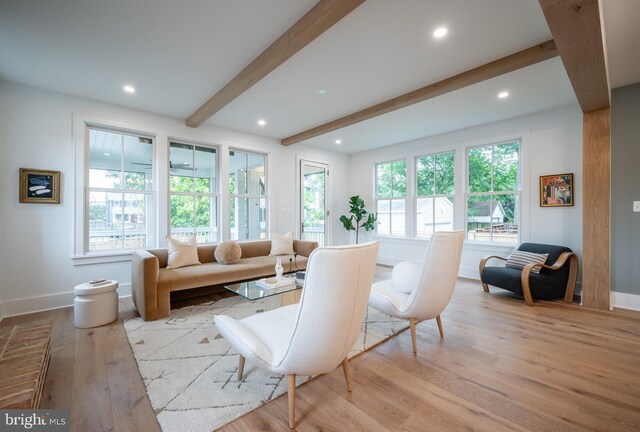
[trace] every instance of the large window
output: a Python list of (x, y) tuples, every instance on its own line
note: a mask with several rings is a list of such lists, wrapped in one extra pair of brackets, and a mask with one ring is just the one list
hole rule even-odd
[(150, 207), (152, 203), (152, 138), (91, 128), (87, 131), (89, 135), (89, 167), (88, 240), (87, 251), (102, 251), (141, 248), (154, 245), (150, 220), (153, 213)]
[(472, 240), (479, 240), (495, 242), (506, 242), (515, 243), (519, 242), (520, 206), (520, 140), (505, 143), (472, 148), (467, 150), (467, 169), (468, 177), (466, 198), (467, 202), (467, 239)]
[(376, 164), (376, 209), (378, 216), (377, 234), (383, 235), (402, 236), (406, 235), (405, 221), (406, 207), (406, 188), (407, 184), (406, 180), (407, 176), (406, 171), (406, 160), (399, 160), (390, 162), (380, 163)]
[(212, 148), (182, 143), (170, 142), (169, 180), (171, 236), (180, 239), (185, 239), (192, 234), (196, 234), (198, 243), (214, 242), (219, 240), (217, 217), (218, 201), (216, 149)]
[(440, 154), (417, 157), (415, 161), (416, 183), (416, 236), (421, 237), (428, 236), (438, 231), (453, 231), (454, 205), (454, 151)]
[(254, 239), (267, 239), (267, 214), (266, 155), (232, 150), (229, 154), (229, 164), (230, 226), (230, 237), (235, 240)]

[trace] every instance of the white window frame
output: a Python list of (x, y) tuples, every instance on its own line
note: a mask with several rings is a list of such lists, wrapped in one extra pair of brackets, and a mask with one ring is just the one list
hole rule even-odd
[[(89, 129), (93, 128), (127, 134), (142, 136), (153, 139), (152, 150), (152, 160), (157, 161), (156, 155), (158, 143), (162, 138), (156, 131), (123, 122), (108, 120), (92, 116), (76, 113), (73, 120), (74, 135), (75, 185), (74, 244), (74, 252), (72, 258), (74, 265), (81, 265), (110, 262), (129, 261), (133, 250), (127, 249), (89, 252), (89, 225), (88, 221), (89, 213)], [(156, 182), (157, 171), (155, 162), (151, 171), (151, 179), (152, 189), (148, 191), (132, 191), (132, 193), (144, 193), (150, 195), (152, 202), (151, 208), (158, 209)], [(148, 221), (147, 231), (149, 235), (148, 245), (155, 245), (157, 241), (157, 217), (150, 217)]]
[[(437, 198), (449, 198), (453, 205), (452, 222), (453, 229), (455, 229), (456, 199), (456, 195), (455, 191), (457, 182), (456, 179), (457, 174), (456, 163), (456, 151), (453, 149), (443, 151), (415, 156), (413, 165), (414, 177), (412, 183), (414, 199), (413, 224), (414, 229), (413, 236), (419, 239), (429, 239), (432, 235), (422, 236), (418, 236), (418, 215), (417, 211), (418, 207), (418, 199), (427, 198), (431, 198), (435, 200)], [(448, 194), (418, 195), (418, 159), (426, 157), (432, 157), (436, 158), (438, 155), (449, 154), (449, 153), (453, 155), (453, 167), (454, 193)], [(435, 205), (433, 207), (433, 220), (435, 221)], [(432, 225), (434, 234), (435, 232), (435, 222), (433, 222)], [(435, 172), (434, 170), (434, 188), (435, 186)]]
[[(501, 245), (509, 245), (518, 244), (523, 241), (523, 205), (522, 201), (523, 181), (523, 155), (524, 137), (502, 140), (493, 143), (470, 146), (465, 148), (465, 182), (464, 205), (464, 220), (465, 242)], [(469, 179), (470, 175), (469, 164), (469, 154), (471, 150), (479, 148), (494, 147), (505, 144), (513, 143), (518, 141), (518, 168), (517, 191), (511, 191), (469, 192)], [(499, 195), (517, 195), (517, 205), (516, 209), (518, 232), (518, 238), (516, 243), (495, 241), (493, 239), (493, 224), (490, 225), (490, 241), (468, 239), (468, 198), (471, 196), (497, 196)], [(493, 175), (491, 181), (493, 190)], [(492, 158), (492, 168), (494, 162)]]
[[(269, 155), (266, 153), (239, 147), (229, 147), (226, 152), (227, 165), (226, 176), (223, 188), (222, 199), (226, 202), (227, 214), (226, 212), (225, 239), (232, 239), (231, 234), (231, 212), (230, 203), (233, 198), (261, 199), (265, 199), (265, 239), (255, 239), (251, 238), (245, 239), (239, 239), (236, 241), (244, 241), (265, 240), (270, 239), (270, 197), (269, 166)], [(231, 152), (237, 152), (262, 156), (265, 162), (264, 183), (265, 195), (243, 194), (231, 194), (229, 191), (230, 168)]]
[[(221, 206), (220, 187), (221, 183), (220, 168), (221, 164), (220, 160), (222, 156), (220, 146), (195, 142), (188, 140), (169, 138), (167, 146), (168, 153), (171, 149), (171, 144), (181, 144), (193, 146), (192, 153), (195, 160), (195, 147), (201, 147), (214, 149), (216, 153), (215, 164), (215, 170), (216, 174), (215, 183), (212, 188), (209, 188), (214, 191), (209, 193), (185, 192), (172, 192), (170, 184), (171, 173), (170, 170), (170, 153), (167, 154), (167, 189), (168, 193), (167, 208), (167, 221), (168, 219), (167, 235), (172, 236), (171, 211), (171, 195), (182, 196), (191, 196), (196, 197), (203, 196), (215, 198), (216, 208), (216, 215), (215, 222), (217, 229), (217, 238), (213, 242), (199, 243), (202, 244), (221, 243), (223, 234), (220, 227), (221, 213)], [(193, 228), (197, 231), (197, 226)], [(191, 166), (195, 167), (195, 163)]]
[[(376, 228), (374, 232), (376, 236), (399, 238), (407, 237), (408, 227), (408, 213), (413, 210), (408, 208), (408, 201), (407, 197), (410, 190), (410, 179), (409, 164), (407, 158), (400, 157), (402, 158), (378, 162), (374, 163), (374, 212), (378, 214), (378, 203), (381, 201), (389, 201), (390, 212), (392, 208), (392, 201), (404, 200), (405, 206), (405, 227), (404, 234), (400, 235), (396, 235), (390, 234), (393, 232), (392, 225), (392, 219), (390, 218), (389, 234), (380, 234), (378, 230), (379, 222), (376, 224)], [(378, 198), (378, 165), (391, 164), (397, 162), (404, 162), (405, 164), (405, 193), (404, 197)], [(393, 182), (392, 184), (392, 191), (393, 189)]]

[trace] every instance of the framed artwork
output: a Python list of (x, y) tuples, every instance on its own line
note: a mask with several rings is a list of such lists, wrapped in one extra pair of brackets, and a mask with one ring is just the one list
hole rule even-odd
[(35, 203), (60, 204), (60, 171), (51, 171), (23, 168), (20, 168), (19, 203)]
[(570, 206), (574, 205), (573, 173), (569, 173), (565, 174), (559, 174), (540, 176), (540, 206), (543, 207)]

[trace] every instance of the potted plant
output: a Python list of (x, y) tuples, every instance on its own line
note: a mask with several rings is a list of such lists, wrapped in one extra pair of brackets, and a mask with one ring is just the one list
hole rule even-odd
[(347, 231), (356, 231), (356, 244), (358, 243), (359, 233), (359, 229), (363, 227), (366, 231), (370, 231), (374, 230), (377, 219), (377, 214), (368, 212), (365, 208), (365, 203), (358, 195), (350, 197), (349, 201), (350, 207), (349, 212), (352, 216), (341, 215), (340, 220)]

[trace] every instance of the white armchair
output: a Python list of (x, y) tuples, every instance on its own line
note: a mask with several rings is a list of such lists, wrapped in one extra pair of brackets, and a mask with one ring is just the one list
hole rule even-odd
[[(414, 355), (417, 351), (416, 330), (416, 321), (436, 318), (441, 338), (443, 331), (440, 315), (451, 299), (456, 282), (460, 263), (464, 234), (463, 230), (452, 232), (438, 232), (432, 235), (422, 267), (416, 265), (416, 271), (413, 277), (413, 283), (406, 289), (400, 290), (394, 284), (394, 279), (382, 281), (373, 285), (369, 301), (369, 305), (393, 317), (409, 319)], [(401, 275), (404, 283), (413, 275)]]
[(223, 315), (215, 316), (215, 322), (220, 332), (240, 354), (238, 380), (242, 379), (245, 360), (267, 370), (288, 376), (289, 427), (295, 427), (295, 375), (316, 375), (330, 372), (342, 363), (348, 390), (352, 391), (347, 355), (358, 337), (365, 314), (374, 273), (378, 247), (377, 241), (363, 244), (314, 249), (308, 260), (305, 282), (299, 304), (290, 305), (238, 320)]

